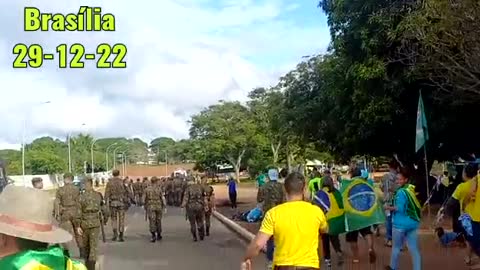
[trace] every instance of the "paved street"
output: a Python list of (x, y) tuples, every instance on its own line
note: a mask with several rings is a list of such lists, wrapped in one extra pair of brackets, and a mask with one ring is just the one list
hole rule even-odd
[[(188, 223), (179, 208), (169, 208), (167, 213), (163, 220), (163, 241), (155, 243), (149, 243), (148, 225), (144, 219), (144, 210), (133, 206), (129, 211), (126, 222), (126, 234), (124, 243), (111, 242), (111, 229), (110, 224), (106, 227), (107, 243), (101, 244), (100, 252), (103, 256), (98, 259), (102, 265), (101, 270), (123, 270), (140, 269), (144, 270), (179, 269), (212, 270), (239, 269), (239, 264), (244, 253), (245, 246), (237, 237), (214, 218), (212, 220), (211, 236), (202, 241), (192, 242)], [(265, 265), (264, 256), (259, 256), (255, 262), (254, 269), (264, 269)]]

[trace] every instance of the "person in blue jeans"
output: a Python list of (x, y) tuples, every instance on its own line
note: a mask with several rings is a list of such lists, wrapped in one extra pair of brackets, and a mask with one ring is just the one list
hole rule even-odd
[(421, 270), (421, 257), (418, 242), (418, 229), (420, 224), (421, 210), (421, 206), (415, 194), (415, 186), (408, 184), (409, 174), (406, 168), (402, 168), (397, 175), (397, 183), (399, 187), (393, 197), (393, 206), (386, 205), (385, 209), (392, 212), (392, 236), (393, 244), (390, 263), (391, 264), (384, 269), (391, 270), (397, 270), (398, 266), (399, 258), (403, 244), (405, 241), (412, 258), (413, 265), (412, 270)]
[(230, 176), (228, 181), (227, 184), (228, 187), (229, 197), (232, 209), (236, 209), (237, 207), (237, 187), (236, 182), (234, 178)]
[[(394, 160), (389, 163), (389, 172), (384, 175), (381, 184), (381, 188), (384, 194), (384, 206), (391, 206), (393, 199), (393, 195), (396, 189), (398, 188), (396, 182), (398, 166)], [(386, 231), (385, 238), (385, 245), (391, 248), (392, 244), (392, 214), (389, 210), (385, 210), (386, 218), (385, 227)]]

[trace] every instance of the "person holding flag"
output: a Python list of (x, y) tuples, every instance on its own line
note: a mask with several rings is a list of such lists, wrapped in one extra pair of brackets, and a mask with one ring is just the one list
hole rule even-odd
[(384, 208), (393, 213), (392, 222), (393, 227), (392, 232), (393, 244), (391, 256), (390, 265), (386, 267), (386, 270), (394, 270), (398, 269), (398, 265), (401, 249), (405, 240), (412, 258), (413, 270), (421, 270), (421, 257), (418, 242), (418, 230), (421, 218), (421, 205), (416, 196), (415, 191), (415, 186), (408, 183), (410, 174), (406, 168), (402, 168), (397, 176), (397, 185), (400, 187), (395, 191), (393, 201), (393, 206), (386, 205)]
[(321, 190), (317, 191), (314, 195), (313, 203), (320, 207), (325, 214), (327, 219), (329, 231), (321, 235), (323, 255), (325, 263), (328, 267), (331, 267), (331, 261), (330, 242), (337, 254), (338, 261), (338, 265), (342, 265), (344, 261), (343, 255), (339, 238), (339, 234), (345, 233), (345, 215), (342, 197), (340, 192), (335, 188), (333, 179), (329, 176), (325, 176), (322, 180), (322, 185)]

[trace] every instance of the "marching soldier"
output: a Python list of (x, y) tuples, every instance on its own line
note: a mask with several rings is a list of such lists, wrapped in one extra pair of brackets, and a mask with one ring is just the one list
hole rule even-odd
[[(63, 229), (68, 231), (74, 236), (75, 240), (80, 252), (80, 256), (84, 257), (84, 249), (82, 245), (83, 244), (81, 236), (77, 233), (77, 229), (79, 226), (80, 211), (79, 206), (80, 189), (73, 184), (73, 175), (70, 173), (66, 173), (64, 176), (64, 185), (57, 190), (55, 198), (55, 203), (56, 215), (59, 221), (59, 226)], [(65, 250), (67, 250), (67, 253), (71, 251), (71, 243), (67, 243), (65, 246)]]
[(204, 240), (205, 230), (204, 225), (205, 211), (208, 204), (206, 200), (206, 194), (203, 186), (197, 183), (192, 184), (187, 186), (184, 196), (182, 204), (182, 208), (186, 208), (187, 215), (190, 227), (194, 242), (198, 240), (197, 235), (197, 230), (200, 240)]
[[(84, 254), (85, 263), (88, 270), (95, 270), (95, 266), (97, 257), (98, 242), (100, 230), (102, 223), (106, 224), (108, 215), (107, 214), (107, 210), (101, 193), (94, 190), (93, 187), (93, 179), (88, 175), (84, 182), (85, 186), (85, 192), (81, 194), (79, 199), (81, 212), (81, 217), (80, 226), (78, 229), (78, 234), (82, 235), (85, 253)], [(101, 215), (105, 219), (101, 221)]]
[(169, 176), (166, 182), (165, 189), (167, 200), (167, 204), (171, 206), (175, 205), (174, 204), (174, 186), (173, 179), (170, 177)]
[(174, 191), (173, 189), (174, 195), (174, 205), (176, 206), (180, 206), (182, 202), (183, 188), (183, 180), (179, 177), (178, 176), (174, 178), (173, 183)]
[(142, 187), (143, 185), (141, 181), (140, 183), (140, 178), (137, 178), (137, 180), (133, 185), (133, 189), (135, 201), (137, 205), (141, 206), (142, 204), (142, 195), (143, 197)]
[(206, 236), (210, 236), (210, 220), (212, 212), (216, 210), (215, 201), (215, 195), (214, 190), (212, 186), (208, 184), (208, 179), (206, 175), (205, 175), (201, 177), (201, 182), (203, 187), (205, 191), (207, 203), (207, 208), (208, 208), (205, 213), (205, 228)]
[(149, 221), (149, 227), (151, 234), (151, 243), (162, 240), (162, 220), (163, 212), (166, 211), (166, 203), (162, 188), (157, 177), (151, 177), (151, 184), (145, 191), (144, 195), (145, 209), (147, 213)]
[(111, 216), (111, 220), (113, 232), (113, 236), (112, 241), (117, 241), (117, 237), (120, 242), (124, 242), (124, 229), (125, 213), (126, 209), (130, 206), (130, 202), (132, 198), (129, 191), (128, 191), (121, 178), (119, 178), (120, 172), (116, 169), (112, 171), (113, 178), (107, 183), (105, 191), (105, 200), (109, 208)]

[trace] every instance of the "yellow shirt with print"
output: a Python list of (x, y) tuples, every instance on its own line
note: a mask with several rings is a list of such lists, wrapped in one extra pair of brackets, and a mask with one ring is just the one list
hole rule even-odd
[(458, 185), (454, 192), (452, 196), (455, 199), (459, 201), (461, 208), (463, 205), (463, 211), (471, 216), (473, 221), (480, 222), (480, 200), (476, 198), (480, 198), (480, 189), (477, 188), (476, 195), (470, 199), (470, 201), (464, 206), (464, 200), (470, 192), (472, 188), (473, 180), (469, 180)]
[(273, 266), (291, 266), (310, 267), (319, 268), (319, 259), (317, 250), (319, 243), (319, 231), (328, 231), (328, 225), (324, 214), (320, 208), (308, 202), (302, 201), (285, 202), (269, 210), (266, 214), (261, 225), (260, 232), (273, 236), (275, 245)]

